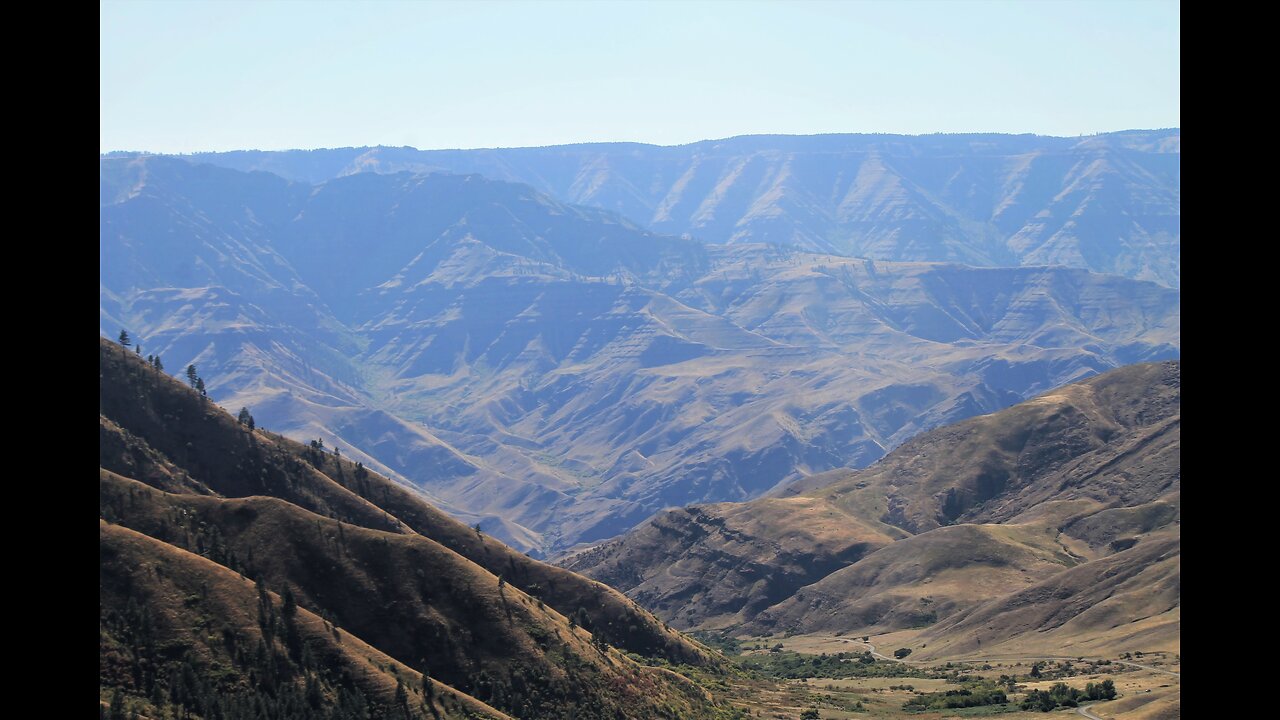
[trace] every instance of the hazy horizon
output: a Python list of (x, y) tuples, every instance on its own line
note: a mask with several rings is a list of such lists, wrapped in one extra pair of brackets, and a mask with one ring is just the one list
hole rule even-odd
[(599, 142), (634, 142), (666, 146), (747, 135), (998, 133), (1075, 137), (1120, 128), (1164, 128), (1180, 126), (1180, 5), (1176, 2), (750, 2), (483, 2), (375, 3), (193, 2), (171, 3), (110, 0), (101, 4), (100, 151), (176, 153), (378, 146), (453, 149), (534, 147)]
[(750, 137), (795, 137), (862, 136), (911, 137), (986, 135), (1047, 137), (1059, 138), (1086, 137), (1150, 132), (1181, 131), (1179, 126), (1170, 127), (1128, 128), (1070, 135), (1059, 135), (1031, 132), (1019, 133), (974, 131), (970, 132), (901, 133), (887, 132), (854, 132), (788, 133), (768, 132), (709, 137), (682, 143), (653, 143), (631, 140), (605, 140), (537, 145), (485, 146), (467, 147), (428, 147), (405, 145), (367, 144), (313, 147), (244, 147), (221, 150), (196, 150), (180, 152), (168, 152), (139, 148), (104, 150), (99, 155), (128, 154), (187, 156), (222, 153), (245, 152), (276, 152), (336, 150), (350, 148), (406, 148), (418, 151), (459, 151), (529, 149), (582, 145), (637, 145), (653, 147), (680, 147), (709, 142), (720, 142)]

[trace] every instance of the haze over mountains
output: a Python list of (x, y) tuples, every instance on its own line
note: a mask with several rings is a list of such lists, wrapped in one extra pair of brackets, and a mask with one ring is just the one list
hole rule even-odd
[(566, 566), (615, 586), (678, 627), (726, 628), (755, 635), (778, 632), (877, 633), (908, 628), (925, 628), (913, 648), (922, 656), (1025, 654), (1094, 655), (1141, 649), (1178, 651), (1180, 611), (1180, 365), (1174, 362), (1130, 366), (1055, 390), (1008, 409), (924, 433), (902, 445), (872, 467), (811, 477), (785, 497), (681, 508), (658, 515), (626, 535), (568, 559)]
[[(218, 403), (249, 406), (262, 425), (296, 438), (321, 437), (353, 458), (419, 486), (442, 507), (527, 551), (552, 552), (613, 537), (668, 506), (755, 498), (827, 470), (863, 467), (923, 430), (1003, 407), (1050, 388), (1120, 365), (1178, 356), (1180, 324), (1178, 281), (1178, 131), (1070, 139), (998, 136), (745, 138), (673, 148), (619, 145), (441, 153), (389, 149), (223, 154), (198, 159), (270, 170), (299, 180), (160, 157), (108, 157), (101, 160), (100, 329), (111, 338), (124, 326), (175, 373), (194, 361)], [(443, 167), (526, 181), (534, 187), (473, 175), (356, 172)]]
[(887, 260), (959, 262), (977, 266), (1063, 265), (1159, 282), (1176, 288), (1180, 282), (1180, 129), (1117, 132), (1078, 138), (985, 134), (909, 136), (889, 135), (745, 136), (667, 147), (630, 143), (587, 144), (534, 148), (424, 151), (385, 147), (306, 151), (205, 153), (192, 158), (242, 170), (264, 170), (311, 184), (359, 172), (431, 172), (478, 173), (494, 179), (523, 183), (562, 201), (610, 209), (657, 232), (691, 235), (708, 243), (780, 243), (808, 250)]

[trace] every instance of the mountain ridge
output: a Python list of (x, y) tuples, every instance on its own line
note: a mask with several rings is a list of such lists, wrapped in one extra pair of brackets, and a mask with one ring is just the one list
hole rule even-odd
[(801, 252), (773, 245), (714, 246), (654, 234), (602, 210), (572, 208), (529, 188), (470, 175), (356, 175), (312, 186), (169, 158), (104, 159), (100, 332), (113, 337), (122, 326), (171, 362), (198, 364), (215, 400), (250, 407), (264, 425), (297, 439), (325, 438), (370, 467), (416, 485), (436, 504), (530, 552), (554, 552), (615, 535), (668, 505), (753, 498), (828, 469), (864, 466), (920, 430), (1010, 404), (1032, 393), (1124, 363), (1178, 355), (1180, 293), (1158, 285), (1060, 268), (983, 269), (951, 264), (886, 262)]
[(513, 146), (493, 146), (462, 148), (420, 148), (408, 145), (399, 146), (387, 145), (340, 146), (321, 148), (282, 148), (272, 149), (252, 148), (221, 151), (203, 150), (184, 153), (161, 153), (142, 150), (113, 150), (100, 153), (101, 157), (126, 157), (145, 155), (199, 156), (222, 153), (311, 152), (323, 150), (355, 150), (377, 148), (400, 148), (421, 151), (461, 151), (527, 149), (543, 149), (555, 147), (596, 146), (630, 146), (678, 148), (701, 143), (713, 143), (744, 138), (766, 138), (887, 137), (910, 138), (946, 137), (1025, 137), (1076, 140), (1086, 137), (1135, 135), (1181, 131), (1179, 127), (1134, 128), (1075, 135), (1050, 135), (1037, 133), (985, 132), (970, 132), (966, 131), (921, 133), (861, 132), (781, 133), (749, 133), (678, 143), (667, 144), (628, 140), (587, 141), (574, 143), (553, 143), (545, 145)]
[[(661, 513), (623, 536), (561, 559), (565, 566), (614, 585), (678, 626), (749, 634), (834, 632), (862, 634), (921, 628), (921, 656), (936, 657), (1006, 648), (1061, 654), (1071, 647), (1116, 653), (1127, 623), (1157, 616), (1141, 632), (1161, 648), (1177, 646), (1180, 531), (1180, 363), (1168, 362), (1128, 366), (1047, 392), (1013, 407), (920, 434), (862, 471), (834, 471), (788, 487), (777, 496), (741, 503), (695, 506)], [(1145, 599), (1129, 581), (1140, 576), (1160, 587), (1160, 594)], [(817, 572), (794, 574), (780, 549)]]
[(911, 136), (836, 134), (802, 136), (750, 135), (671, 146), (602, 143), (522, 148), (424, 150), (380, 146), (329, 150), (202, 153), (189, 158), (244, 169), (265, 169), (313, 183), (345, 174), (402, 170), (472, 172), (531, 185), (563, 201), (606, 207), (660, 232), (692, 234), (712, 243), (772, 242), (888, 260), (965, 260), (981, 265), (1061, 264), (1153, 280), (1175, 287), (1180, 283), (1179, 168), (1163, 159), (1180, 156), (1180, 129), (1123, 131), (1075, 138), (974, 133)]

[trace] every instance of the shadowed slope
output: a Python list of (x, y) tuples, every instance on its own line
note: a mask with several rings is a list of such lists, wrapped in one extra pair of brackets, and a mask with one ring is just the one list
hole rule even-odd
[(718, 626), (741, 622), (827, 574), (893, 542), (894, 537), (861, 522), (825, 502), (807, 498), (762, 499), (750, 503), (695, 506), (661, 513), (621, 538), (562, 560), (566, 567), (587, 572), (621, 590), (641, 604), (683, 627)]
[(299, 602), (400, 661), (521, 717), (698, 717), (709, 711), (704, 695), (673, 675), (638, 665), (609, 645), (678, 662), (713, 663), (712, 654), (670, 630), (621, 595), (597, 583), (525, 557), (430, 508), (406, 488), (328, 453), (242, 426), (211, 403), (118, 346), (100, 340), (102, 443), (101, 513), (104, 518), (259, 579), (275, 589), (289, 588)]
[[(256, 592), (253, 582), (212, 561), (104, 520), (100, 522), (101, 679), (104, 687), (120, 688), (141, 699), (133, 703), (158, 716), (164, 705), (195, 709), (209, 717), (211, 709), (230, 717), (248, 716), (254, 701), (274, 706), (282, 717), (316, 717), (327, 710), (327, 718), (358, 717), (361, 710), (383, 717), (398, 712), (413, 718), (508, 718), (502, 713), (433, 679), (424, 689), (422, 675), (302, 607), (290, 614), (277, 594)], [(397, 696), (398, 683), (409, 691), (403, 703)]]

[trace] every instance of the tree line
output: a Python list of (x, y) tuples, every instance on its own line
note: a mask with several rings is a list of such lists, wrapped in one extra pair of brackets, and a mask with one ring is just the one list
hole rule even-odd
[[(188, 365), (185, 373), (188, 384), (204, 398), (208, 397), (205, 380), (199, 375), (197, 367), (194, 363)], [(141, 357), (142, 343), (133, 340), (127, 330), (121, 328), (118, 338), (118, 343), (126, 349), (132, 346), (137, 356)], [(250, 430), (255, 430), (256, 422), (247, 407), (241, 407), (237, 418), (239, 422)], [(160, 354), (149, 354), (146, 358), (147, 364), (158, 372), (164, 372), (164, 366)]]
[(1083, 691), (1060, 682), (1055, 684), (1048, 690), (1031, 690), (1021, 704), (1022, 709), (1048, 712), (1060, 707), (1075, 708), (1083, 701), (1098, 701), (1115, 699), (1117, 694), (1114, 683), (1110, 678), (1098, 683), (1088, 683)]

